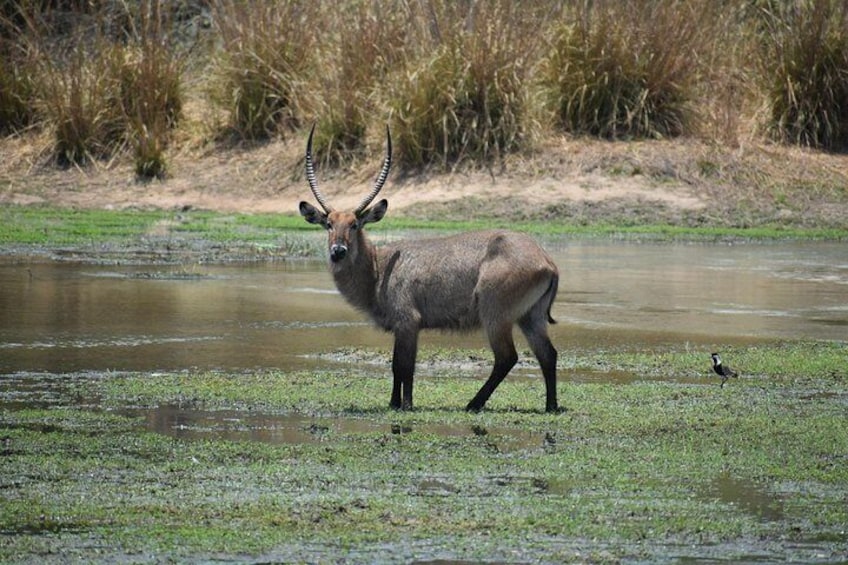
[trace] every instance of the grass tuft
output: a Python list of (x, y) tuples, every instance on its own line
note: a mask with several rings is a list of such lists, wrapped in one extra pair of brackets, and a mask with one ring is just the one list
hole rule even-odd
[(323, 41), (319, 47), (320, 61), (311, 74), (311, 88), (315, 95), (309, 111), (319, 123), (314, 142), (314, 153), (317, 161), (336, 166), (344, 166), (365, 155), (370, 126), (379, 134), (381, 146), (386, 114), (381, 106), (382, 92), (391, 83), (393, 69), (404, 62), (407, 52), (409, 39), (405, 27), (407, 12), (403, 10), (382, 10), (377, 2), (351, 2), (347, 10), (334, 10), (330, 16), (331, 41)]
[(216, 60), (216, 71), (219, 76), (215, 101), (229, 112), (229, 132), (242, 140), (266, 139), (285, 132), (300, 123), (302, 117), (301, 98), (306, 71), (313, 62), (311, 55), (316, 36), (313, 22), (319, 17), (312, 5), (289, 1), (276, 3), (268, 2), (246, 3), (235, 0), (219, 0), (213, 4), (213, 18), (223, 46)]
[[(27, 69), (37, 57), (37, 52), (30, 46), (18, 45), (3, 38), (4, 33), (0, 33), (0, 134), (10, 134), (26, 128), (36, 120), (36, 114), (34, 102), (38, 88), (35, 78)], [(5, 24), (0, 18), (0, 29), (12, 24)]]
[[(785, 143), (840, 151), (848, 142), (848, 4), (831, 0), (784, 3), (770, 1), (652, 0), (545, 1), (533, 3), (424, 1), (399, 3), (353, 0), (340, 9), (328, 0), (245, 3), (237, 0), (179, 3), (140, 0), (135, 2), (32, 2), (0, 4), (0, 132), (13, 134), (29, 128), (52, 135), (54, 162), (67, 167), (131, 157), (140, 178), (165, 176), (171, 143), (201, 146), (211, 139), (263, 141), (320, 122), (314, 147), (317, 161), (344, 168), (382, 144), (384, 126), (389, 122), (396, 140), (396, 163), (407, 170), (432, 165), (451, 170), (464, 161), (486, 167), (510, 154), (532, 149), (542, 135), (577, 134), (609, 139), (663, 138), (690, 135), (737, 146), (751, 137), (768, 135)], [(187, 98), (191, 100), (192, 115), (204, 114), (175, 135)]]
[(767, 22), (764, 76), (770, 79), (766, 87), (768, 104), (770, 108), (770, 132), (778, 140), (790, 143), (828, 149), (843, 149), (848, 147), (848, 40), (848, 4), (829, 0), (813, 0), (786, 6), (776, 4), (762, 16)]
[(127, 133), (133, 147), (136, 176), (143, 179), (160, 178), (166, 173), (165, 151), (170, 130), (177, 125), (182, 112), (182, 98), (181, 85), (183, 65), (181, 55), (175, 54), (167, 41), (165, 16), (161, 12), (160, 3), (144, 3), (138, 19), (138, 28), (133, 34), (135, 38), (132, 45), (126, 49), (124, 63), (119, 69), (121, 104), (126, 121)]
[(389, 103), (399, 147), (399, 162), (408, 167), (437, 164), (447, 167), (466, 159), (486, 162), (523, 147), (528, 129), (528, 89), (529, 69), (539, 38), (532, 31), (537, 14), (530, 9), (507, 2), (464, 4), (432, 1), (426, 5), (427, 13), (417, 14), (423, 51), (395, 81)]
[(82, 17), (76, 27), (65, 34), (54, 35), (44, 31), (42, 20), (50, 14), (33, 13), (29, 16), (27, 28), (33, 42), (40, 45), (43, 53), (36, 70), (41, 86), (40, 100), (48, 126), (53, 130), (55, 160), (61, 166), (83, 165), (98, 159), (111, 159), (127, 147), (132, 147), (138, 176), (145, 178), (163, 176), (165, 169), (164, 153), (170, 130), (178, 123), (182, 107), (181, 76), (182, 69), (181, 54), (167, 39), (168, 15), (161, 12), (160, 3), (149, 0), (138, 4), (132, 14), (128, 5), (121, 11), (98, 13), (98, 19), (88, 25)]
[(655, 2), (634, 0), (627, 2), (602, 2), (583, 5), (563, 20), (545, 64), (542, 78), (555, 107), (556, 118), (566, 131), (610, 139), (674, 137), (688, 132), (693, 119), (692, 91), (697, 75), (697, 57), (695, 51), (700, 23), (695, 18), (695, 12), (674, 1)]
[(115, 86), (115, 70), (121, 66), (122, 58), (120, 50), (104, 47), (95, 56), (83, 47), (78, 48), (64, 61), (46, 61), (44, 69), (45, 85), (43, 96), (46, 117), (54, 131), (54, 154), (59, 166), (82, 165), (93, 159), (106, 158), (123, 146), (124, 126)]

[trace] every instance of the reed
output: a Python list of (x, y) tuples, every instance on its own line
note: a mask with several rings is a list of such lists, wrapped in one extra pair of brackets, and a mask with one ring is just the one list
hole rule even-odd
[(388, 105), (400, 149), (398, 159), (403, 166), (412, 167), (434, 164), (450, 167), (463, 160), (485, 162), (524, 147), (527, 136), (530, 72), (540, 41), (538, 33), (538, 10), (506, 1), (479, 3), (453, 3), (446, 0), (432, 0), (411, 13), (411, 33), (417, 34), (416, 43), (421, 48), (408, 54), (407, 65), (394, 77)]
[(302, 104), (305, 93), (306, 72), (314, 62), (313, 54), (316, 38), (314, 26), (321, 14), (314, 4), (292, 1), (248, 3), (237, 0), (218, 0), (213, 5), (213, 18), (222, 48), (216, 55), (215, 71), (217, 75), (216, 86), (213, 90), (213, 101), (229, 113), (227, 129), (239, 139), (252, 140), (267, 139), (298, 126), (303, 118)]
[(55, 159), (60, 166), (82, 165), (94, 159), (107, 158), (124, 145), (124, 126), (115, 77), (116, 68), (120, 67), (122, 59), (121, 51), (105, 47), (98, 49), (96, 57), (90, 50), (79, 47), (62, 61), (50, 60), (43, 62), (42, 72), (43, 88), (42, 101), (46, 119), (53, 130)]
[(77, 166), (98, 160), (110, 160), (130, 146), (139, 177), (163, 176), (165, 169), (164, 150), (167, 145), (169, 132), (178, 123), (182, 106), (181, 77), (181, 52), (167, 41), (168, 16), (160, 12), (160, 4), (152, 0), (145, 0), (131, 6), (124, 3), (125, 10), (98, 11), (88, 18), (76, 13), (75, 25), (68, 31), (50, 33), (49, 14), (31, 12), (27, 17), (28, 42), (41, 46), (42, 56), (32, 69), (40, 87), (37, 103), (42, 110), (46, 127), (52, 129), (54, 140), (53, 155), (60, 166)]
[(167, 15), (161, 12), (161, 6), (155, 2), (144, 2), (137, 18), (137, 28), (132, 32), (133, 41), (124, 51), (124, 62), (118, 67), (121, 104), (126, 121), (127, 135), (132, 145), (136, 175), (141, 179), (160, 178), (165, 175), (167, 167), (165, 155), (171, 129), (176, 126), (181, 116), (183, 103), (181, 85), (184, 65), (183, 58), (167, 40)]
[(673, 1), (630, 0), (623, 2), (605, 1), (583, 4), (569, 11), (558, 25), (552, 47), (544, 63), (541, 80), (546, 87), (559, 125), (568, 132), (612, 139), (674, 137), (689, 132), (694, 112), (692, 101), (698, 66), (697, 48), (700, 22), (690, 5)]
[(33, 46), (14, 40), (19, 26), (0, 10), (0, 134), (11, 134), (26, 128), (36, 120), (36, 114), (33, 103), (38, 88), (34, 76), (26, 71), (39, 56)]
[(760, 15), (763, 21), (762, 76), (766, 78), (765, 90), (769, 109), (769, 131), (772, 137), (787, 143), (837, 150), (848, 147), (848, 53), (848, 3), (834, 0), (812, 0), (787, 4), (768, 3)]
[(316, 131), (314, 149), (316, 160), (336, 166), (348, 164), (365, 155), (369, 128), (376, 130), (380, 145), (384, 142), (386, 115), (383, 92), (390, 88), (393, 73), (403, 64), (409, 47), (409, 37), (405, 30), (409, 15), (406, 9), (384, 10), (379, 4), (368, 1), (351, 1), (346, 10), (331, 11), (327, 27), (322, 29), (324, 39), (317, 48), (320, 62), (311, 74), (310, 90), (313, 94), (309, 102), (309, 112), (320, 124)]
[[(40, 128), (52, 134), (54, 161), (64, 166), (132, 158), (140, 178), (161, 177), (167, 173), (167, 156), (175, 139), (197, 145), (211, 141), (261, 142), (299, 132), (319, 121), (314, 146), (316, 161), (338, 168), (382, 152), (384, 125), (392, 126), (397, 164), (405, 170), (431, 166), (450, 170), (463, 163), (488, 167), (507, 154), (533, 149), (541, 136), (586, 135), (610, 140), (696, 136), (735, 146), (741, 137), (843, 151), (848, 144), (848, 5), (844, 0), (726, 0), (611, 0), (517, 3), (499, 0), (485, 2), (348, 0), (341, 6), (328, 0), (261, 2), (230, 0), (174, 4), (153, 0), (115, 2), (0, 2), (0, 133)], [(186, 96), (209, 113), (224, 118), (175, 136)], [(187, 25), (203, 40), (186, 40)], [(188, 67), (185, 54), (191, 50), (198, 65)]]

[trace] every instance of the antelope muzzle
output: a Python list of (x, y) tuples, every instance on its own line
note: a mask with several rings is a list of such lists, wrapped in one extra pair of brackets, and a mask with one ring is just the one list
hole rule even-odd
[(348, 251), (348, 247), (341, 243), (335, 243), (330, 246), (330, 260), (334, 263), (341, 261), (347, 256)]

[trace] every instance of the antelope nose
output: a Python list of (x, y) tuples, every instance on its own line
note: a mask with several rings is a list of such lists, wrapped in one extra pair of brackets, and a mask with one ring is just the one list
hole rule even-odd
[(338, 262), (345, 258), (349, 248), (342, 244), (333, 244), (330, 248), (330, 258), (332, 262)]

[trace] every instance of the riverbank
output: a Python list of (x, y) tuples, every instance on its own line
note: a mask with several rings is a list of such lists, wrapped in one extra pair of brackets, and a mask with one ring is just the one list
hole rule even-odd
[[(649, 225), (700, 228), (848, 229), (848, 156), (818, 151), (763, 144), (730, 148), (695, 140), (607, 142), (584, 138), (551, 137), (527, 154), (511, 155), (485, 169), (463, 166), (448, 174), (434, 169), (392, 173), (382, 195), (390, 201), (389, 218), (426, 220), (523, 222), (540, 225), (639, 227)], [(305, 182), (302, 157), (305, 140), (295, 137), (251, 146), (208, 146), (188, 148), (172, 157), (169, 178), (142, 183), (136, 181), (131, 164), (119, 160), (82, 169), (59, 170), (46, 162), (37, 142), (26, 138), (0, 139), (0, 150), (6, 157), (0, 167), (0, 205), (46, 206), (80, 210), (192, 210), (255, 214), (296, 214), (298, 201), (311, 198)], [(360, 161), (343, 170), (318, 170), (322, 190), (337, 207), (353, 206), (369, 189), (380, 167), (379, 159)]]
[[(250, 213), (227, 213), (189, 209), (167, 210), (158, 209), (140, 210), (134, 208), (118, 210), (82, 209), (19, 205), (0, 208), (0, 255), (15, 260), (50, 260), (113, 264), (189, 264), (279, 260), (325, 256), (324, 238), (321, 232), (294, 214)], [(610, 224), (580, 225), (555, 222), (511, 221), (501, 218), (431, 221), (401, 216), (388, 218), (368, 230), (376, 242), (398, 237), (497, 227), (505, 227), (534, 234), (538, 238), (607, 239), (637, 241), (677, 241), (730, 244), (757, 241), (794, 240), (843, 240), (848, 238), (848, 228), (794, 228), (782, 226), (768, 226), (744, 228), (653, 225), (622, 226)]]

